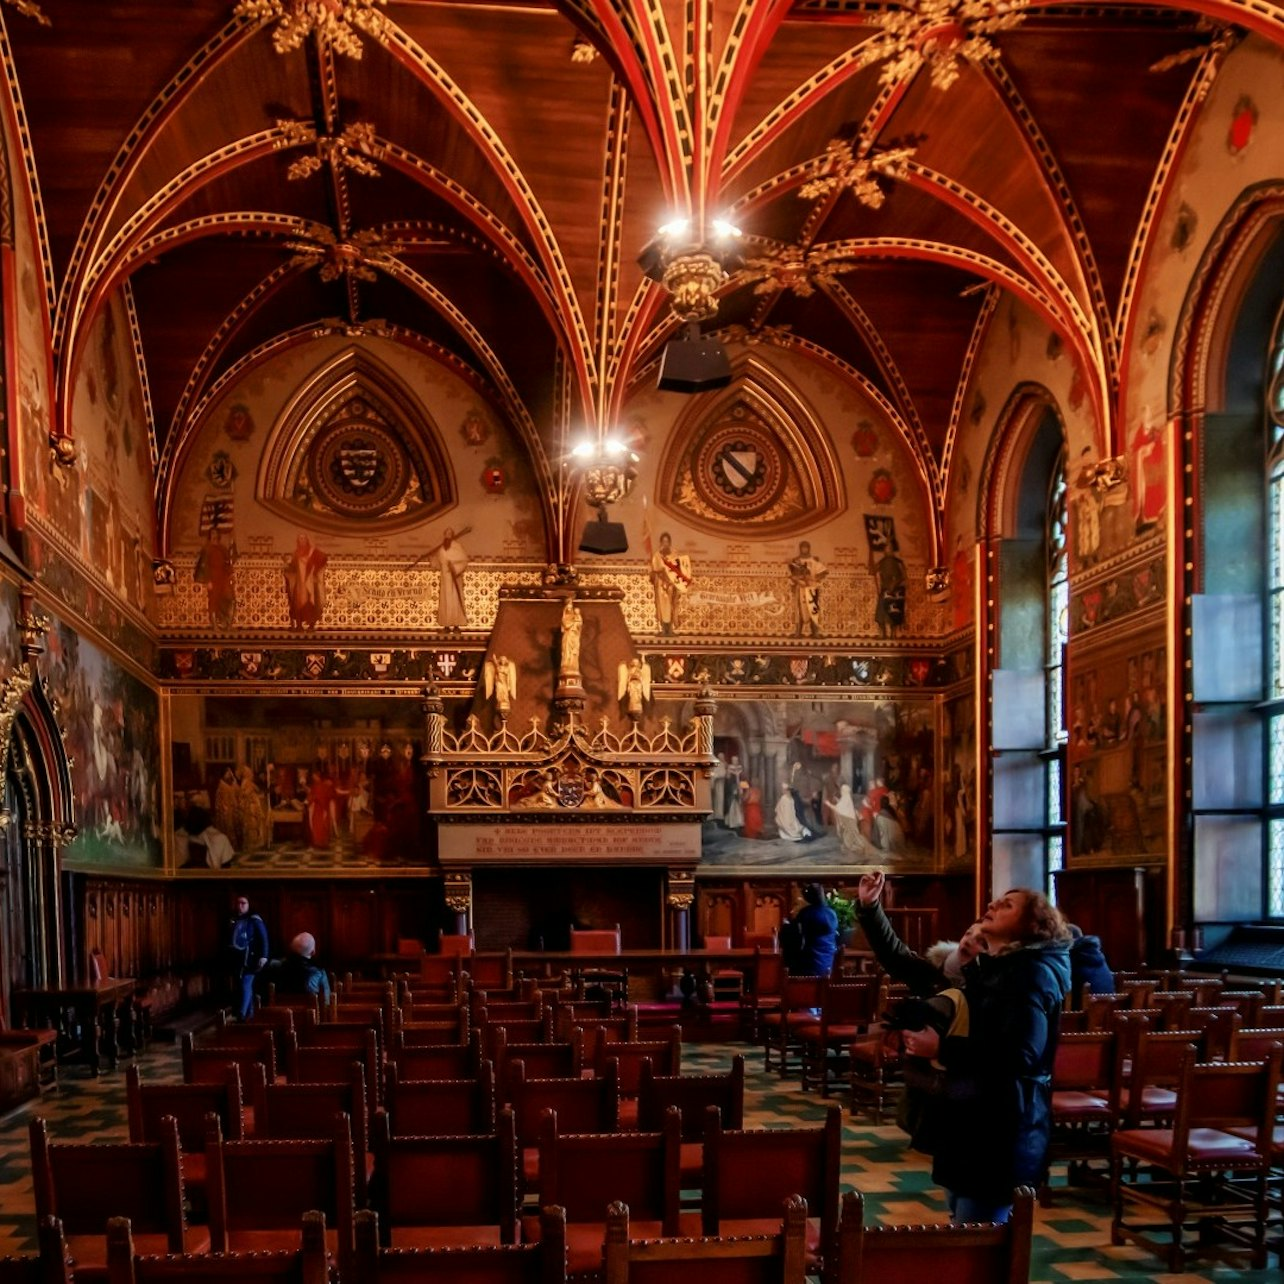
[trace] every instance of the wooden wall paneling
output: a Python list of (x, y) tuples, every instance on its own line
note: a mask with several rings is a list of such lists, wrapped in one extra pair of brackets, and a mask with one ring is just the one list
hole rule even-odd
[(710, 935), (728, 936), (734, 946), (739, 945), (743, 938), (743, 900), (739, 889), (703, 889), (697, 888), (697, 921), (701, 944)]
[(1061, 870), (1054, 874), (1058, 904), (1067, 917), (1085, 933), (1099, 936), (1107, 960), (1112, 968), (1137, 968), (1148, 961), (1148, 937), (1146, 908), (1147, 871), (1143, 866), (1117, 868), (1078, 868)]
[(332, 944), (323, 952), (336, 960), (359, 962), (380, 951), (382, 919), (376, 889), (369, 886), (345, 884), (335, 888), (331, 898), (329, 928)]
[(751, 911), (747, 923), (749, 929), (755, 932), (768, 932), (779, 929), (784, 920), (790, 915), (792, 908), (788, 887), (779, 885), (765, 886), (755, 885), (750, 894)]

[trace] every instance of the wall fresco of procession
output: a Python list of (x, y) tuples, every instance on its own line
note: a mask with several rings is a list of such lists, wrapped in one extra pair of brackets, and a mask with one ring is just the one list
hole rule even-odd
[(701, 869), (759, 871), (765, 868), (846, 869), (878, 866), (903, 872), (936, 868), (938, 839), (935, 709), (933, 701), (889, 698), (860, 701), (749, 700), (720, 702), (714, 720), (714, 748), (717, 760), (711, 780), (713, 814), (703, 827)]
[(208, 696), (176, 694), (170, 700), (172, 735), (172, 827), (169, 835), (177, 871), (274, 872), (358, 872), (422, 866), (431, 862), (425, 823), (426, 779), (419, 760), (423, 747), (423, 717), (420, 698), (354, 696)]

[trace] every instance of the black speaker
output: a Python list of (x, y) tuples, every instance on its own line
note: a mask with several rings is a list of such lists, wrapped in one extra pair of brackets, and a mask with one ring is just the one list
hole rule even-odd
[(601, 509), (598, 517), (587, 522), (578, 547), (581, 552), (605, 555), (624, 553), (628, 551), (627, 535), (623, 523), (606, 521), (605, 509)]
[(697, 326), (691, 325), (682, 336), (669, 341), (664, 348), (657, 385), (658, 389), (687, 393), (695, 393), (722, 388), (730, 384), (732, 376), (730, 362), (722, 345), (716, 338), (702, 337)]

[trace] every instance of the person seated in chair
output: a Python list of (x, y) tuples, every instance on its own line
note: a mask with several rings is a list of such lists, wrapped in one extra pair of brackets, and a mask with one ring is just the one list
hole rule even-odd
[(273, 962), (269, 979), (279, 993), (297, 995), (319, 995), (322, 1005), (330, 1001), (330, 989), (329, 980), (325, 970), (315, 963), (316, 941), (311, 933), (301, 932), (292, 939), (289, 952), (285, 958)]

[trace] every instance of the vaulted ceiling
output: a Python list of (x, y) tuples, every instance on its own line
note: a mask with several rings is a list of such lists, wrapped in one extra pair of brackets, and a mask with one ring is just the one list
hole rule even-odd
[(7, 55), (19, 89), (47, 242), (58, 402), (65, 417), (78, 353), (103, 302), (128, 284), (150, 396), (162, 493), (180, 445), (219, 384), (264, 354), (323, 329), (389, 332), (466, 372), (522, 433), (540, 472), (567, 421), (604, 427), (645, 378), (674, 323), (663, 288), (644, 277), (636, 258), (665, 218), (730, 216), (743, 233), (713, 327), (780, 335), (873, 382), (911, 444), (938, 503), (943, 493), (970, 363), (998, 298), (1007, 291), (1044, 316), (1079, 362), (1098, 421), (1109, 422), (1152, 212), (1206, 78), (1243, 27), (1279, 39), (1281, 11), (1201, 0), (1185, 11), (1148, 5), (1057, 6), (1013, 0), (922, 0), (904, 5), (831, 0), (522, 0), (324, 0), (315, 10), (375, 18), (354, 30), (361, 56), (311, 35), (284, 51), (276, 14), (299, 0), (41, 1), (48, 26), (6, 0)]

